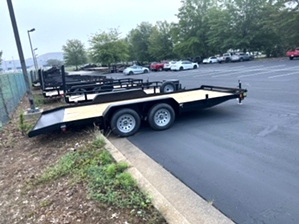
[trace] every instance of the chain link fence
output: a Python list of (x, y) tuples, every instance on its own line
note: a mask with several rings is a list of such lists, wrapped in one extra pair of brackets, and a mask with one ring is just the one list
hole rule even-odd
[(26, 87), (23, 75), (22, 73), (15, 74), (11, 73), (9, 74), (0, 74), (0, 130), (9, 120), (11, 115), (15, 110), (19, 103), (21, 98), (23, 97), (26, 92)]

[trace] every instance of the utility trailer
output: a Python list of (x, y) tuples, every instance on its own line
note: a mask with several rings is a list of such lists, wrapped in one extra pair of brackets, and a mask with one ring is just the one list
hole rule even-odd
[(61, 66), (61, 69), (54, 68), (44, 73), (39, 72), (40, 80), (43, 80), (41, 87), (44, 97), (60, 97), (64, 96), (66, 103), (80, 103), (92, 101), (98, 93), (109, 92), (122, 91), (132, 89), (141, 89), (146, 91), (153, 90), (155, 94), (157, 91), (164, 92), (171, 92), (179, 90), (181, 87), (178, 80), (171, 79), (171, 80), (156, 81), (152, 81), (140, 79), (132, 78), (119, 78), (121, 79), (110, 78), (100, 75), (66, 75), (64, 70), (64, 66)]
[(57, 130), (65, 131), (68, 127), (89, 123), (93, 123), (99, 125), (100, 129), (106, 131), (110, 130), (117, 135), (123, 137), (134, 135), (139, 129), (142, 120), (147, 121), (151, 128), (155, 130), (164, 130), (170, 127), (179, 113), (207, 108), (217, 105), (231, 99), (238, 99), (240, 104), (247, 94), (247, 89), (242, 89), (239, 81), (239, 88), (232, 88), (203, 85), (199, 88), (187, 89), (181, 89), (175, 92), (157, 93), (147, 93), (141, 89), (135, 89), (123, 91), (101, 93), (96, 96), (92, 102), (78, 105), (69, 105), (43, 112), (33, 128), (27, 136), (31, 137)]
[(43, 92), (44, 97), (46, 98), (51, 97), (55, 97), (64, 95), (65, 83), (69, 86), (84, 85), (82, 84), (88, 85), (108, 79), (106, 78), (108, 77), (98, 74), (94, 75), (82, 74), (78, 74), (66, 75), (64, 71), (64, 67), (63, 66), (60, 70), (56, 67), (52, 67), (51, 69), (44, 71), (40, 69), (38, 72), (38, 81), (34, 82), (32, 86), (40, 86), (40, 88)]
[(140, 79), (130, 78), (122, 78), (120, 79), (105, 79), (96, 83), (88, 84), (84, 84), (72, 86), (65, 85), (66, 87), (64, 90), (65, 102), (70, 104), (71, 103), (80, 103), (89, 102), (93, 100), (99, 93), (110, 92), (116, 92), (130, 90), (135, 89), (139, 89), (144, 91), (147, 93), (156, 93), (160, 92), (161, 93), (178, 91), (182, 88), (179, 80), (175, 79), (168, 79), (161, 81), (152, 81)]

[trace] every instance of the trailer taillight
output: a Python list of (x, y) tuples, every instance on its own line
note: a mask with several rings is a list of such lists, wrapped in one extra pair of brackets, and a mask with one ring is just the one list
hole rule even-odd
[(60, 127), (62, 132), (65, 132), (66, 130), (66, 125), (63, 125)]

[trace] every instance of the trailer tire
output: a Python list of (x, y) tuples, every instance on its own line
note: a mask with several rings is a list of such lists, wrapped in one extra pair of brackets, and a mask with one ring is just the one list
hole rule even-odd
[(160, 92), (163, 93), (175, 92), (176, 90), (176, 89), (175, 85), (171, 82), (164, 82), (160, 87)]
[(110, 124), (111, 125), (111, 129), (113, 133), (122, 137), (125, 137), (133, 135), (137, 132), (140, 126), (141, 122), (140, 116), (139, 115), (135, 110), (127, 108), (126, 108), (116, 111), (113, 115)]
[(172, 107), (168, 104), (164, 103), (154, 105), (149, 111), (148, 116), (148, 122), (151, 128), (155, 130), (165, 130), (169, 128), (173, 123), (175, 119), (175, 113)]

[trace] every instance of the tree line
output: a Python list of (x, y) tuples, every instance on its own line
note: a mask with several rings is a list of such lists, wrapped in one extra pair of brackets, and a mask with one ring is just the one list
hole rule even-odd
[(130, 61), (147, 62), (199, 56), (204, 57), (227, 52), (229, 50), (237, 50), (247, 52), (263, 52), (268, 57), (284, 56), (286, 51), (299, 45), (299, 5), (298, 0), (182, 0), (177, 15), (178, 23), (170, 23), (166, 21), (159, 21), (154, 24), (147, 22), (142, 22), (129, 32), (125, 38), (122, 38), (119, 30), (114, 28), (104, 31), (92, 35), (89, 41), (89, 47), (87, 50), (81, 41), (76, 39), (69, 40), (63, 45), (64, 59), (65, 64), (78, 66), (89, 62), (110, 65), (114, 63)]

